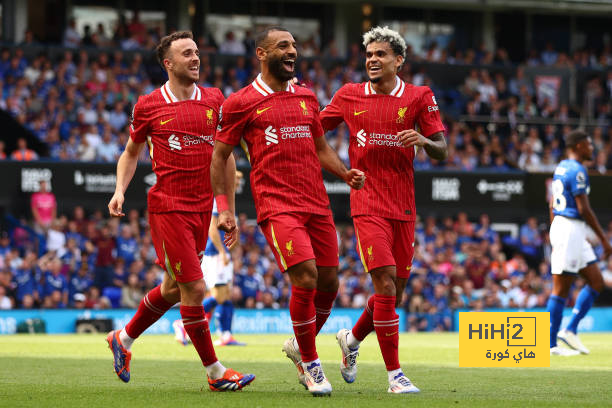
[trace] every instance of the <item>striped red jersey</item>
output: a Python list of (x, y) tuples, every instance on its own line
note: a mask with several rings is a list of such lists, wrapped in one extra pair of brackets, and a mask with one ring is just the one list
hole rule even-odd
[(407, 221), (415, 219), (414, 180), (413, 163), (415, 149), (402, 147), (398, 141), (398, 132), (418, 127), (420, 133), (427, 137), (444, 130), (436, 100), (429, 87), (406, 84), (396, 76), (396, 86), (390, 95), (377, 94), (369, 82), (357, 84), (347, 84), (337, 91), (329, 105), (321, 113), (321, 121), (325, 130), (335, 129), (343, 120), (347, 125), (350, 133), (349, 154), (351, 166), (366, 173), (366, 182), (361, 190), (351, 190), (351, 216), (364, 215), (372, 215)]
[(215, 131), (218, 124), (219, 111), (224, 99), (221, 91), (215, 88), (203, 88), (196, 85), (190, 100), (180, 101), (173, 95), (168, 83), (147, 95), (139, 97), (133, 111), (133, 119), (130, 129), (130, 136), (135, 143), (147, 142), (154, 172), (157, 177), (156, 183), (148, 192), (148, 210), (152, 213), (159, 213), (175, 211), (194, 212), (211, 212), (213, 197), (210, 179), (210, 169)]
[(229, 97), (222, 106), (222, 112), (216, 140), (232, 145), (238, 145), (243, 138), (246, 142), (252, 168), (251, 173), (251, 187), (257, 213), (257, 221), (260, 222), (275, 214), (290, 212), (302, 212), (318, 214), (330, 214), (329, 200), (324, 187), (320, 163), (316, 151), (313, 138), (322, 137), (324, 133), (320, 122), (318, 101), (311, 91), (302, 87), (294, 87), (289, 83), (285, 91), (275, 92), (263, 81), (260, 75), (249, 85)]

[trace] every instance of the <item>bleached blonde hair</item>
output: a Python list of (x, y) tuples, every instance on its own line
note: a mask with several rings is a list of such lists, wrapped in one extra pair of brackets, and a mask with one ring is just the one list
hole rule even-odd
[(395, 55), (401, 55), (405, 60), (406, 54), (406, 43), (403, 37), (396, 31), (391, 29), (387, 26), (382, 27), (378, 26), (371, 29), (367, 32), (363, 34), (363, 44), (366, 48), (370, 43), (377, 42), (388, 42)]

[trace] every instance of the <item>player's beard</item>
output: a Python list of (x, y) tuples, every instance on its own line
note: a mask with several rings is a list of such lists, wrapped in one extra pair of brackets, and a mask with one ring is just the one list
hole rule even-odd
[(381, 81), (382, 77), (383, 76), (379, 76), (377, 77), (373, 77), (375, 78), (369, 77), (370, 82), (373, 83), (377, 83)]
[(271, 57), (268, 63), (268, 67), (269, 71), (273, 76), (279, 80), (284, 81), (288, 81), (292, 79), (295, 75), (295, 63), (293, 71), (287, 71), (284, 66), (282, 57)]
[(186, 67), (184, 71), (180, 71), (176, 72), (175, 73), (176, 78), (182, 83), (186, 85), (190, 85), (199, 81), (199, 69), (197, 78), (193, 77), (192, 73), (189, 69), (189, 67)]

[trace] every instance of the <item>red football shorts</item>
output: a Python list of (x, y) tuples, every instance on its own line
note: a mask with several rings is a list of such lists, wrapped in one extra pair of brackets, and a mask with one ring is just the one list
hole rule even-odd
[(200, 260), (206, 245), (211, 217), (211, 213), (169, 212), (167, 213), (149, 213), (149, 220), (152, 239), (158, 259), (172, 279), (182, 283), (203, 279), (203, 275), (200, 264)]
[(291, 212), (293, 213), (283, 213), (274, 215), (261, 222), (260, 226), (282, 272), (294, 265), (310, 259), (315, 259), (316, 265), (329, 267), (338, 266), (338, 239), (334, 223), (331, 214), (325, 215)]
[(368, 215), (360, 215), (353, 218), (357, 239), (357, 250), (365, 269), (368, 273), (372, 270), (380, 267), (394, 265), (396, 269), (398, 278), (409, 278), (414, 252), (414, 237), (415, 225), (414, 221), (403, 221)]

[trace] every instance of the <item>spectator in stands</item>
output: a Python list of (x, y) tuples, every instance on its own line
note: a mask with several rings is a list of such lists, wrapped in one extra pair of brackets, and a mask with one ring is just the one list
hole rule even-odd
[(232, 55), (244, 55), (246, 52), (246, 48), (244, 44), (236, 39), (234, 32), (228, 31), (225, 36), (225, 41), (220, 45), (219, 49), (219, 53), (223, 54)]
[(48, 190), (48, 182), (42, 179), (39, 183), (39, 191), (32, 194), (30, 201), (31, 210), (34, 221), (34, 226), (37, 231), (42, 232), (47, 231), (57, 216), (57, 202), (54, 194)]
[[(0, 160), (5, 160), (7, 157), (5, 150), (5, 145), (4, 141), (0, 140)], [(1, 82), (0, 85), (1, 87)]]
[(520, 250), (526, 255), (539, 260), (542, 255), (542, 240), (540, 232), (538, 229), (537, 221), (536, 217), (529, 217), (526, 223), (521, 226), (520, 231)]
[(98, 288), (102, 288), (113, 285), (113, 266), (115, 259), (116, 242), (114, 237), (112, 236), (110, 228), (106, 223), (101, 229), (99, 236), (94, 238), (91, 242), (95, 245), (97, 254), (95, 264), (95, 278), (94, 283)]
[(30, 161), (38, 159), (38, 155), (35, 151), (28, 148), (26, 139), (22, 137), (17, 139), (17, 148), (12, 152), (11, 157), (12, 160), (23, 161)]
[(127, 285), (122, 287), (121, 298), (121, 306), (125, 308), (131, 308), (136, 309), (138, 306), (144, 295), (140, 286), (140, 282), (138, 276), (134, 274), (130, 274), (127, 279)]
[(6, 286), (0, 285), (0, 310), (8, 310), (13, 308), (14, 306), (14, 300), (11, 298), (7, 296), (7, 291), (5, 287)]
[(67, 48), (78, 48), (81, 43), (81, 37), (76, 29), (76, 21), (74, 18), (70, 18), (68, 25), (65, 30), (63, 36), (63, 46)]
[(39, 262), (39, 267), (43, 275), (43, 306), (46, 308), (63, 308), (68, 306), (68, 285), (66, 279), (61, 273), (62, 264), (60, 260), (51, 253), (50, 253), (43, 256)]

